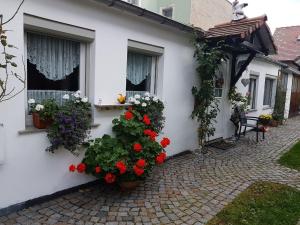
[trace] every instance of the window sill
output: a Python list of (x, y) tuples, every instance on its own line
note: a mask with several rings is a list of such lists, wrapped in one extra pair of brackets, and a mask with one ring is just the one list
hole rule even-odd
[(119, 104), (103, 105), (98, 105), (96, 104), (94, 105), (97, 109), (102, 111), (103, 110), (121, 110), (127, 107), (131, 106), (131, 104), (126, 103), (124, 104)]
[(259, 110), (255, 109), (251, 109), (246, 112), (248, 113), (257, 112)]
[[(23, 130), (18, 131), (18, 134), (21, 135), (31, 134), (40, 133), (46, 132), (46, 129), (38, 129), (34, 127), (30, 126), (31, 127), (27, 127)], [(92, 124), (92, 129), (98, 128), (101, 125), (99, 124)]]
[(275, 109), (273, 108), (275, 107), (269, 106), (263, 106), (263, 110)]

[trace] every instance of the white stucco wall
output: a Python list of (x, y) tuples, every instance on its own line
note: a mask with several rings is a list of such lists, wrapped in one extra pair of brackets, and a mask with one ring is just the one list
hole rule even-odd
[[(16, 53), (18, 57), (18, 64), (22, 65), (21, 60), (24, 51), (23, 18), (23, 13), (29, 14), (82, 27), (96, 31), (96, 38), (92, 46), (94, 50), (94, 65), (90, 79), (90, 99), (97, 103), (100, 97), (104, 104), (114, 104), (117, 93), (125, 93), (126, 73), (127, 41), (130, 39), (158, 46), (165, 47), (160, 76), (160, 96), (165, 103), (166, 124), (164, 132), (173, 142), (167, 150), (168, 155), (172, 155), (188, 149), (194, 149), (197, 145), (197, 124), (190, 119), (193, 103), (193, 98), (191, 94), (191, 88), (194, 84), (195, 72), (193, 61), (193, 49), (190, 42), (190, 36), (179, 31), (145, 20), (140, 17), (129, 15), (124, 12), (118, 11), (93, 1), (79, 0), (26, 0), (17, 17), (6, 28), (14, 31), (8, 33), (9, 41), (20, 48)], [(3, 165), (0, 165), (0, 208), (41, 196), (50, 194), (60, 190), (84, 183), (93, 179), (92, 177), (76, 174), (69, 174), (67, 165), (79, 162), (82, 157), (76, 157), (66, 151), (62, 150), (54, 154), (48, 153), (44, 150), (49, 144), (45, 133), (21, 135), (17, 132), (25, 129), (25, 97), (23, 93), (10, 101), (0, 104), (0, 123), (4, 123), (6, 136), (6, 159)], [(101, 123), (100, 127), (91, 131), (94, 138), (111, 131), (111, 120), (120, 114), (120, 111), (95, 111), (95, 123)], [(2, 6), (0, 13), (6, 18), (12, 14), (19, 1), (13, 0), (9, 1), (0, 0)], [(22, 73), (22, 66), (17, 69)]]
[[(250, 64), (247, 69), (243, 74), (241, 79), (238, 81), (237, 85), (239, 92), (240, 92), (245, 96), (249, 89), (249, 86), (244, 86), (241, 82), (242, 79), (249, 79), (251, 74), (254, 75), (259, 73), (258, 80), (257, 95), (256, 110), (248, 112), (248, 116), (258, 116), (262, 114), (270, 114), (273, 112), (273, 108), (269, 108), (264, 106), (263, 104), (265, 85), (265, 80), (266, 76), (276, 79), (278, 78), (278, 71), (280, 70), (280, 66), (277, 65), (258, 58), (255, 58)], [(275, 89), (276, 91), (276, 86)]]

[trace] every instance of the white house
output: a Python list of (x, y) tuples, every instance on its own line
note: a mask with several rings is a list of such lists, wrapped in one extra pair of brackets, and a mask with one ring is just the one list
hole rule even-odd
[[(0, 209), (32, 199), (82, 184), (94, 180), (90, 176), (76, 175), (69, 176), (68, 164), (80, 162), (82, 156), (77, 157), (62, 149), (54, 154), (45, 151), (49, 143), (44, 131), (33, 129), (28, 113), (27, 100), (32, 97), (40, 100), (49, 97), (60, 99), (64, 94), (78, 89), (88, 97), (93, 105), (93, 124), (92, 137), (98, 137), (111, 132), (111, 121), (123, 111), (115, 107), (118, 93), (132, 94), (135, 90), (126, 80), (136, 85), (145, 81), (144, 90), (156, 95), (165, 102), (166, 121), (164, 132), (172, 141), (172, 145), (166, 150), (169, 156), (188, 150), (192, 150), (198, 147), (197, 132), (198, 125), (190, 116), (195, 102), (190, 89), (196, 82), (196, 73), (193, 55), (194, 51), (191, 40), (193, 28), (132, 5), (122, 1), (104, 0), (26, 0), (16, 17), (5, 28), (11, 30), (8, 34), (8, 40), (19, 48), (12, 53), (17, 56), (18, 64), (17, 72), (23, 75), (22, 56), (25, 60), (27, 75), (26, 90), (11, 100), (0, 104), (0, 137)], [(220, 98), (222, 111), (218, 118), (216, 137), (229, 138), (233, 133), (233, 126), (229, 120), (231, 107), (226, 97), (233, 78), (231, 68), (232, 60), (224, 66), (224, 86), (216, 97)], [(135, 61), (142, 62), (151, 77), (127, 77), (128, 68), (136, 66)], [(8, 1), (0, 0), (2, 7), (0, 13), (7, 19), (14, 13), (20, 1), (14, 0)], [(266, 26), (264, 18), (258, 31), (263, 35), (264, 50), (269, 49), (273, 50), (269, 35), (265, 32)], [(277, 76), (274, 68), (269, 68), (264, 71), (257, 84), (262, 87), (266, 76)], [(257, 66), (249, 69), (250, 75), (256, 76), (255, 71), (262, 70), (264, 62), (258, 62)], [(70, 79), (59, 87), (53, 88), (49, 83), (63, 80)], [(251, 46), (246, 47), (239, 44), (240, 50), (248, 54)], [(65, 66), (63, 70), (56, 70), (55, 65), (63, 62)], [(204, 34), (200, 29), (197, 31), (200, 36)], [(257, 107), (261, 104), (258, 100)]]
[[(92, 104), (113, 105), (117, 104), (116, 99), (119, 93), (126, 94), (126, 81), (127, 59), (128, 54), (150, 56), (151, 63), (155, 68), (152, 72), (151, 82), (155, 82), (151, 89), (152, 93), (156, 93), (165, 103), (166, 126), (163, 132), (173, 140), (172, 146), (166, 151), (170, 156), (188, 149), (195, 149), (197, 145), (197, 125), (190, 117), (193, 107), (193, 98), (191, 94), (191, 88), (195, 82), (195, 68), (193, 56), (193, 47), (190, 42), (192, 29), (180, 23), (166, 21), (164, 17), (148, 12), (141, 16), (142, 10), (123, 2), (82, 0), (71, 1), (67, 0), (26, 0), (15, 19), (5, 26), (14, 32), (8, 33), (8, 40), (19, 48), (14, 52), (18, 57), (18, 64), (22, 66), (22, 55), (30, 63), (40, 67), (39, 71), (47, 75), (49, 80), (56, 79), (68, 73), (68, 69), (55, 78), (50, 72), (51, 64), (43, 54), (47, 51), (46, 45), (59, 45), (60, 41), (66, 40), (72, 52), (78, 55), (77, 59), (65, 59), (70, 68), (79, 67), (80, 82), (76, 84), (79, 89), (88, 96)], [(90, 181), (93, 178), (86, 176), (70, 176), (68, 169), (68, 164), (81, 161), (81, 157), (75, 157), (65, 150), (52, 154), (44, 151), (49, 144), (45, 132), (40, 132), (32, 129), (26, 119), (28, 117), (27, 102), (27, 97), (62, 96), (52, 91), (35, 90), (40, 83), (36, 83), (30, 78), (31, 74), (27, 71), (28, 81), (26, 90), (10, 101), (0, 104), (0, 122), (3, 126), (0, 131), (5, 137), (1, 136), (0, 149), (0, 156), (5, 154), (5, 158), (1, 157), (0, 174), (0, 208), (2, 208), (34, 198), (52, 193)], [(98, 137), (111, 132), (111, 121), (121, 113), (119, 109), (105, 110), (94, 107), (93, 111), (95, 127), (92, 131), (92, 137)], [(4, 19), (12, 15), (18, 5), (19, 1), (15, 0), (9, 2), (1, 0), (1, 11), (4, 15)], [(23, 68), (19, 65), (18, 70), (21, 75)], [(58, 49), (56, 54), (60, 54)]]

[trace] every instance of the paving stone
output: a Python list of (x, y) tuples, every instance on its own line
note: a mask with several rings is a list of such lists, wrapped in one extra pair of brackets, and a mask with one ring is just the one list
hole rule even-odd
[(186, 224), (203, 225), (207, 222), (250, 185), (254, 182), (262, 180), (282, 183), (300, 189), (300, 172), (280, 166), (277, 162), (278, 158), (290, 148), (287, 148), (300, 139), (300, 116), (289, 120), (286, 125), (271, 129), (266, 134), (266, 140), (255, 141), (255, 133), (251, 132), (237, 142), (236, 146), (228, 150), (219, 150), (209, 147), (206, 152), (197, 151), (191, 154), (180, 156), (168, 161), (163, 165), (154, 169), (153, 173), (144, 183), (131, 193), (123, 193), (116, 187), (98, 185), (59, 197), (53, 200), (39, 204), (12, 214), (0, 217), (0, 225), (20, 224), (35, 225), (55, 224), (60, 225), (66, 224), (85, 225), (110, 225), (177, 224), (182, 225)]

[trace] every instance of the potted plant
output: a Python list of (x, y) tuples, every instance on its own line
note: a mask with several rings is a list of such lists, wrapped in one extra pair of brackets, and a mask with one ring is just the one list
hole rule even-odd
[(269, 126), (272, 119), (272, 115), (270, 114), (263, 114), (259, 116), (259, 123), (265, 127)]
[(271, 126), (276, 127), (279, 125), (282, 125), (282, 123), (283, 125), (284, 115), (280, 113), (273, 112), (272, 117)]
[(147, 114), (140, 114), (133, 106), (118, 118), (112, 121), (113, 125), (112, 129), (114, 133), (114, 137), (105, 134), (102, 138), (98, 138), (89, 142), (87, 148), (84, 159), (82, 161), (78, 166), (72, 165), (68, 168), (72, 173), (76, 170), (80, 173), (92, 174), (99, 179), (104, 181), (109, 184), (117, 183), (123, 190), (132, 190), (151, 173), (152, 170), (155, 165), (159, 165), (165, 162), (166, 158), (165, 148), (170, 144), (170, 140), (165, 137), (157, 141), (158, 133), (152, 129), (152, 122)]
[(129, 101), (133, 106), (135, 110), (136, 111), (142, 115), (143, 115), (147, 114), (151, 121), (151, 127), (155, 132), (159, 132), (163, 129), (165, 121), (165, 118), (163, 114), (164, 106), (163, 102), (157, 97), (156, 96), (152, 96), (147, 92), (143, 95), (145, 96), (136, 95), (133, 97), (129, 98)]
[(71, 96), (67, 95), (63, 96), (64, 104), (61, 106), (59, 108), (54, 115), (52, 124), (48, 127), (47, 132), (47, 136), (51, 144), (47, 149), (47, 151), (53, 152), (61, 146), (68, 150), (73, 154), (77, 154), (79, 148), (85, 141), (88, 137), (90, 132), (92, 120), (91, 105), (88, 101), (88, 97), (80, 97), (80, 91), (78, 91)]
[(42, 103), (36, 103), (34, 99), (29, 99), (28, 102), (30, 107), (30, 111), (32, 114), (33, 123), (34, 127), (38, 128), (39, 129), (45, 129), (50, 126), (53, 121), (53, 117), (55, 113), (56, 113), (58, 109), (58, 105), (56, 104), (55, 100), (51, 99), (43, 100)]

